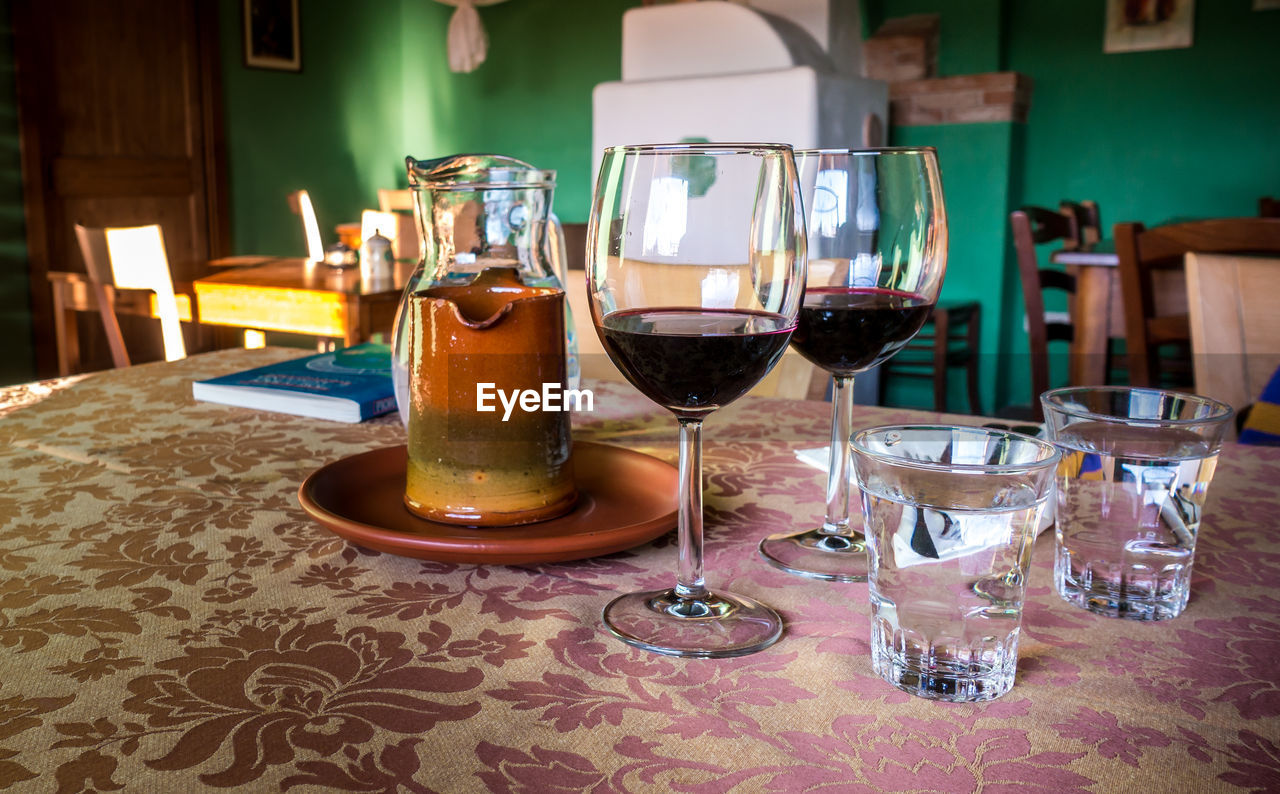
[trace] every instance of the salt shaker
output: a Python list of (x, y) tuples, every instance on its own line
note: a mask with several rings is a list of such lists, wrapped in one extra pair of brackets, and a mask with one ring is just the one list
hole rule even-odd
[(369, 290), (391, 289), (393, 277), (393, 257), (390, 240), (377, 230), (362, 243), (359, 260), (362, 287)]

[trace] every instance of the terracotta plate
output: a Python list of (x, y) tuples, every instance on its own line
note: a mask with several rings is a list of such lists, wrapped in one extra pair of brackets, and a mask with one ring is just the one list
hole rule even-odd
[(411, 514), (403, 503), (407, 454), (404, 444), (354, 455), (326, 465), (313, 473), (301, 485), (298, 495), (302, 508), (323, 526), (355, 544), (398, 555), (448, 562), (507, 564), (524, 564), (574, 560), (621, 551), (652, 540), (675, 526), (678, 473), (673, 466), (646, 454), (608, 445), (577, 441), (574, 445), (574, 465), (580, 499), (572, 512), (560, 518), (516, 527), (475, 529), (431, 522)]

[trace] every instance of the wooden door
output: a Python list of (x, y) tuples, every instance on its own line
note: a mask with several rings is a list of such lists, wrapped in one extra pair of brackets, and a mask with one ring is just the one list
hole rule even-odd
[[(48, 271), (85, 271), (72, 230), (76, 222), (91, 226), (161, 224), (175, 283), (188, 282), (206, 273), (208, 259), (226, 255), (226, 227), (216, 0), (13, 0), (13, 26), (37, 371), (43, 377), (57, 372)], [(135, 362), (162, 357), (158, 332), (150, 319), (122, 317), (126, 340)], [(110, 359), (99, 322), (90, 314), (79, 320), (83, 369), (109, 368)], [(200, 350), (201, 340), (189, 340), (189, 346)]]

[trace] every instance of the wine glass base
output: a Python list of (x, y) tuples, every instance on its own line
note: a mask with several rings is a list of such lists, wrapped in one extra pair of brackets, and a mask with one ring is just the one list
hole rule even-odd
[(856, 531), (847, 536), (828, 533), (819, 528), (796, 533), (770, 535), (762, 540), (758, 547), (761, 557), (772, 566), (792, 574), (820, 580), (846, 582), (860, 582), (868, 580), (868, 564), (865, 537)]
[(701, 598), (683, 598), (672, 589), (622, 595), (610, 602), (601, 613), (604, 625), (612, 634), (630, 645), (664, 655), (691, 658), (721, 658), (745, 655), (770, 647), (782, 636), (782, 619), (773, 609), (752, 599), (725, 592), (710, 592)]

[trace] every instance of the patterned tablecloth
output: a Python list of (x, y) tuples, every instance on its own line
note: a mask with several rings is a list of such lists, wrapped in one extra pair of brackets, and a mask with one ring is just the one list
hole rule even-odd
[[(1051, 532), (1036, 542), (1016, 685), (1008, 696), (984, 705), (948, 705), (906, 696), (876, 678), (869, 663), (867, 587), (803, 581), (769, 569), (754, 554), (760, 536), (820, 520), (824, 475), (795, 461), (794, 449), (825, 443), (827, 405), (745, 399), (707, 422), (705, 462), (708, 579), (776, 605), (788, 623), (783, 641), (761, 653), (732, 660), (676, 660), (631, 649), (604, 633), (598, 611), (616, 592), (670, 584), (675, 562), (673, 536), (609, 558), (531, 567), (492, 567), (422, 562), (355, 548), (309, 520), (295, 498), (300, 481), (324, 463), (401, 440), (393, 417), (354, 426), (200, 403), (191, 399), (189, 382), (300, 353), (278, 350), (225, 352), (96, 375), (0, 418), (0, 785), (35, 791), (186, 791), (238, 786), (251, 790), (614, 792), (1078, 791), (1280, 789), (1280, 549), (1280, 451), (1228, 446), (1212, 486), (1188, 611), (1171, 623), (1143, 624), (1094, 617), (1062, 602), (1051, 590)], [(675, 458), (673, 418), (616, 386), (599, 387), (595, 413), (576, 417), (576, 435)], [(934, 418), (924, 413), (858, 408), (858, 424)]]

